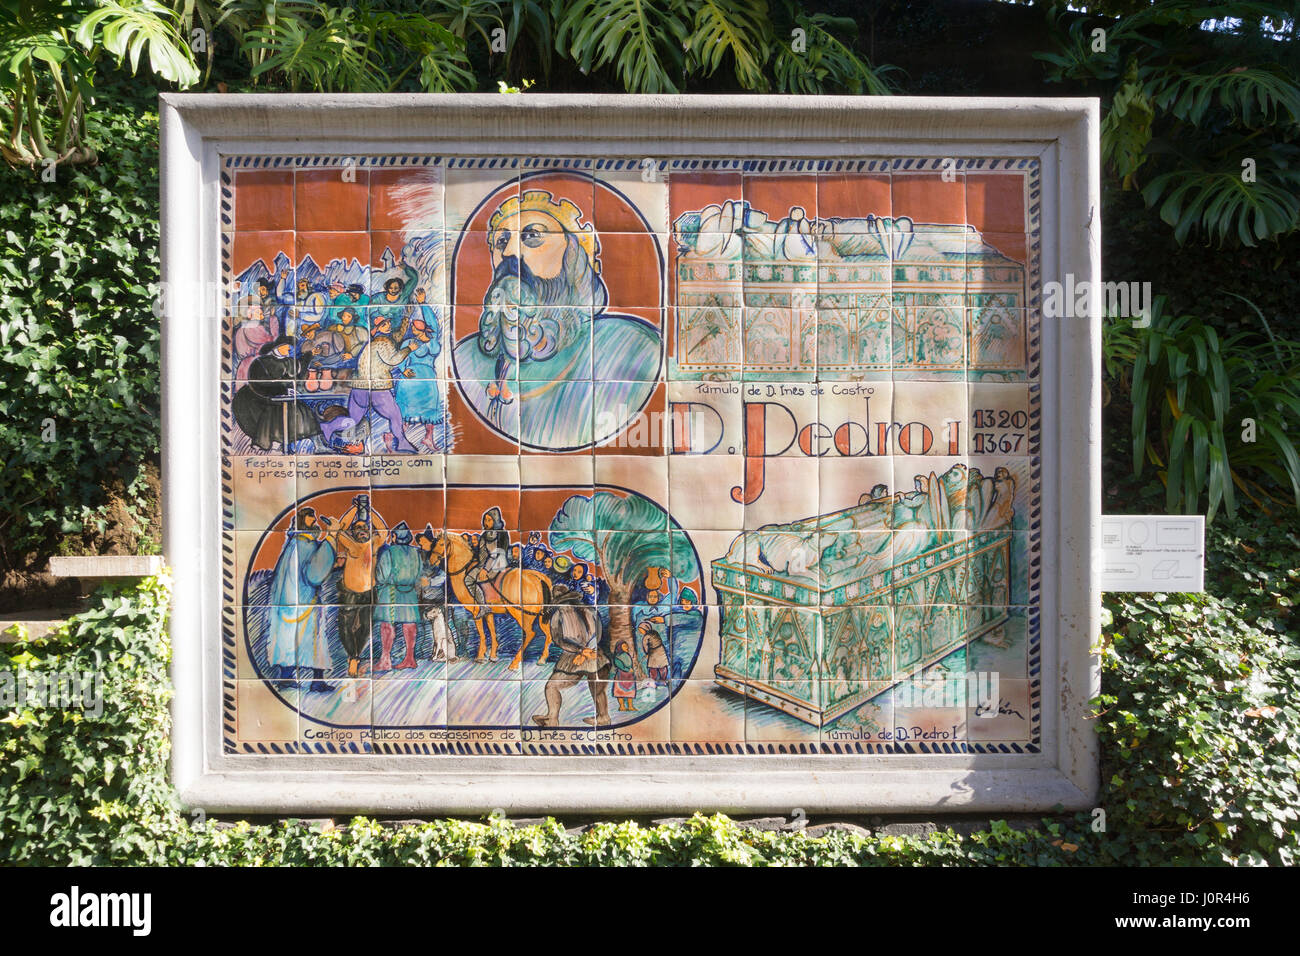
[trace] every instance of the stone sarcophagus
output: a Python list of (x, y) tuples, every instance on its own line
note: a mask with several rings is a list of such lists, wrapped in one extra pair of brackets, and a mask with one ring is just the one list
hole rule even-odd
[(1011, 603), (1014, 478), (1000, 468), (990, 477), (958, 463), (942, 475), (917, 476), (915, 491), (891, 494), (877, 487), (852, 509), (740, 534), (727, 554), (712, 563), (712, 580), (721, 604), (721, 651), (715, 675), (719, 685), (817, 726), (824, 726), (978, 640), (1000, 646)]

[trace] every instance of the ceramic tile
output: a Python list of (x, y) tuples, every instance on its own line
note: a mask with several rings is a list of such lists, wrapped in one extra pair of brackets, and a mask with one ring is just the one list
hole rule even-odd
[(252, 745), (274, 745), (281, 753), (296, 753), (299, 745), (299, 714), (294, 708), (300, 696), (296, 682), (291, 681), (281, 688), (274, 688), (267, 682), (259, 680), (234, 681), (231, 691), (235, 704), (236, 735), (240, 741)]
[(454, 457), (514, 456), (520, 454), (521, 402), (518, 393), (518, 382), (507, 380), (484, 381), (460, 379), (455, 384), (455, 392), (449, 396), (449, 429), (455, 432), (455, 439), (448, 441)]
[[(509, 605), (497, 604), (500, 613), (483, 615), (480, 619), (474, 616), (475, 599), (463, 582), (463, 576), (455, 575), (447, 586), (449, 596), (457, 603), (447, 605), (444, 615), (447, 633), (438, 637), (443, 643), (441, 650), (430, 635), (431, 653), (440, 653), (438, 675), (450, 681), (471, 680), (502, 680), (517, 683), (518, 674), (509, 667), (520, 642), (520, 634), (504, 623), (510, 609)], [(495, 650), (492, 639), (493, 628), (497, 630)], [(448, 536), (464, 534), (448, 529)]]
[(675, 223), (680, 221), (681, 217), (696, 214), (711, 207), (721, 208), (728, 203), (738, 204), (743, 202), (743, 178), (740, 170), (687, 170), (677, 169), (670, 172), (668, 177), (670, 214)]
[(588, 731), (592, 728), (608, 728), (611, 723), (610, 695), (607, 681), (580, 678), (572, 682), (561, 674), (554, 679), (525, 680), (520, 687), (520, 713), (525, 743), (537, 744), (547, 739), (542, 732), (559, 728)]
[(894, 449), (893, 408), (894, 385), (889, 381), (863, 382), (823, 381), (817, 383), (818, 401), (817, 415), (819, 426), (811, 430), (807, 442), (810, 450), (824, 462), (838, 459), (891, 455)]
[(921, 674), (925, 669), (962, 650), (965, 644), (965, 608), (955, 605), (924, 605), (900, 604), (896, 602), (893, 609), (894, 643), (894, 680), (901, 680)]
[[(227, 619), (222, 623), (234, 639), (235, 668), (233, 677), (242, 681), (269, 677), (265, 661), (265, 653), (250, 646), (252, 640), (266, 633), (270, 612), (269, 606), (227, 607)], [(225, 670), (229, 674), (228, 659)]]
[(525, 208), (548, 213), (556, 218), (554, 224), (547, 224), (552, 230), (559, 226), (588, 225), (592, 223), (594, 190), (595, 186), (592, 172), (582, 168), (554, 167), (542, 170), (524, 170), (521, 174), (519, 187)]
[(661, 383), (645, 382), (616, 382), (598, 381), (593, 384), (593, 435), (596, 443), (595, 452), (596, 456), (623, 455), (656, 458), (665, 455), (670, 422), (667, 406), (667, 386)]
[(915, 224), (966, 223), (965, 173), (951, 172), (947, 181), (942, 173), (912, 173), (895, 171), (891, 178), (892, 215), (896, 218), (907, 217)]
[(663, 457), (647, 459), (633, 456), (599, 456), (594, 459), (595, 482), (599, 485), (610, 488), (625, 489), (649, 500), (650, 507), (627, 508), (617, 515), (611, 512), (611, 522), (617, 521), (617, 528), (623, 530), (659, 530), (667, 527), (670, 502), (669, 479), (669, 460)]
[(747, 457), (745, 480), (741, 494), (745, 509), (745, 528), (752, 530), (767, 524), (804, 520), (819, 513), (818, 463), (815, 459), (793, 458), (759, 458)]
[(878, 684), (892, 680), (895, 666), (894, 637), (894, 609), (888, 605), (863, 603), (823, 611), (822, 675), (824, 680), (851, 683), (865, 681)]
[(265, 312), (276, 318), (275, 330), (278, 335), (286, 330), (289, 308), (293, 305), (294, 277), (295, 233), (287, 230), (236, 232), (231, 243), (231, 252), (227, 280), (236, 284), (238, 294), (252, 297), (263, 306)]
[(662, 311), (653, 306), (628, 307), (620, 312), (596, 308), (592, 326), (592, 378), (598, 382), (656, 382), (661, 375), (664, 334)]
[(798, 529), (770, 527), (760, 531), (746, 531), (743, 536), (743, 551), (733, 547), (725, 563), (740, 570), (739, 583), (743, 585), (744, 599), (749, 604), (818, 605), (821, 583), (817, 532)]
[(520, 356), (518, 376), (521, 383), (550, 383), (556, 381), (590, 381), (592, 377), (592, 311), (590, 306), (541, 307), (525, 305), (506, 312), (501, 318), (500, 335), (511, 353)]
[[(519, 441), (522, 448), (564, 451), (589, 448), (593, 441), (593, 405), (594, 387), (592, 381), (576, 380), (545, 380), (529, 382), (520, 379), (517, 402), (519, 409)], [(521, 366), (521, 375), (526, 371)]]
[(894, 325), (892, 333), (894, 380), (962, 380), (966, 362), (966, 312), (962, 294), (943, 292), (899, 292), (896, 285), (894, 295)]
[[(823, 260), (819, 266), (819, 284), (815, 317), (817, 337), (815, 351), (819, 380), (886, 381), (892, 377), (894, 347), (893, 338), (895, 319), (887, 275), (887, 261), (875, 266), (847, 266)], [(864, 274), (883, 280), (857, 289), (852, 283)]]
[[(1001, 679), (1028, 679), (1028, 637), (1029, 607), (972, 605), (966, 607), (968, 632), (972, 635), (972, 641), (968, 648), (968, 663), (971, 670), (977, 673), (997, 673)], [(972, 599), (978, 595), (979, 588), (972, 588)]]
[[(690, 529), (740, 531), (744, 526), (745, 506), (729, 493), (730, 489), (742, 487), (745, 460), (736, 455), (675, 455), (668, 458), (669, 494), (669, 510), (674, 520)], [(721, 487), (729, 492), (724, 496), (717, 493)]]
[(982, 232), (1022, 232), (1026, 227), (1026, 179), (1023, 173), (982, 173), (970, 172), (965, 175), (966, 221)]
[(334, 382), (328, 391), (320, 392), (313, 399), (308, 392), (299, 392), (303, 404), (320, 408), (321, 426), (312, 449), (325, 454), (352, 454), (360, 449), (368, 457), (418, 454), (430, 450), (429, 446), (420, 447), (415, 444), (413, 438), (424, 442), (429, 436), (423, 425), (407, 420), (396, 396), (397, 386), (402, 379), (394, 379), (390, 372), (382, 378), (364, 379), (348, 379), (345, 384)]
[(593, 304), (597, 307), (597, 313), (612, 316), (633, 308), (657, 308), (665, 303), (666, 283), (661, 263), (666, 262), (669, 239), (668, 235), (642, 232), (600, 234), (597, 260), (600, 271), (599, 282), (595, 284)]
[(405, 306), (418, 300), (417, 290), (422, 293), (426, 302), (436, 304), (436, 297), (430, 297), (428, 284), (432, 277), (427, 269), (421, 270), (419, 260), (413, 257), (412, 245), (403, 232), (373, 232), (368, 235), (367, 253), (369, 260), (370, 284), (369, 295), (372, 318), (379, 313), (389, 316), (395, 327), (401, 323)]
[(753, 210), (765, 214), (770, 222), (779, 224), (788, 219), (793, 227), (818, 217), (818, 183), (816, 175), (753, 173), (746, 172), (743, 182), (743, 197)]
[(227, 381), (232, 380), (241, 384), (262, 376), (264, 363), (259, 360), (263, 349), (269, 350), (278, 335), (278, 324), (274, 314), (268, 316), (255, 296), (241, 296), (238, 306), (226, 313), (223, 322), (225, 337), (230, 357), (230, 365), (228, 371), (223, 362), (222, 380)]
[(234, 229), (243, 232), (260, 232), (279, 229), (291, 229), (295, 228), (294, 175), (293, 169), (273, 169), (269, 170), (236, 170), (233, 177), (235, 197), (234, 210)]
[(935, 456), (960, 457), (967, 453), (969, 445), (966, 423), (969, 419), (968, 385), (963, 382), (911, 382), (894, 389), (892, 410), (893, 438), (896, 453), (902, 456)]
[(746, 700), (743, 694), (710, 679), (677, 681), (670, 713), (670, 729), (672, 742), (685, 746), (688, 752), (718, 752), (738, 746), (745, 740), (746, 712)]
[(968, 475), (967, 508), (971, 515), (970, 526), (972, 530), (1003, 530), (1024, 531), (1029, 529), (1030, 508), (1035, 479), (1041, 468), (1041, 460), (1035, 457), (1013, 456), (971, 456), (968, 460), (969, 471)]
[[(493, 625), (497, 630), (497, 651), (495, 660), (492, 656), (491, 629), (484, 617), (486, 656), (481, 661), (478, 657), (477, 630), (478, 622), (471, 619), (473, 630), (464, 655), (446, 667), (447, 678), (450, 683), (469, 681), (478, 683), (489, 682), (510, 682), (517, 686), (522, 679), (522, 668), (511, 666), (515, 653), (523, 649), (522, 635), (517, 626), (510, 626), (512, 620), (503, 613), (493, 616)], [(538, 639), (538, 649), (542, 642)]]
[[(862, 604), (881, 605), (890, 603), (889, 570), (894, 562), (894, 543), (892, 533), (884, 530), (870, 531), (836, 530), (819, 532), (816, 539), (805, 542), (804, 550), (815, 554), (815, 565), (820, 587), (820, 602), (824, 608), (853, 606)], [(877, 679), (867, 677), (856, 679)]]
[(447, 722), (449, 727), (518, 727), (520, 723), (520, 685), (518, 681), (468, 680), (448, 680), (447, 685)]
[(371, 719), (375, 730), (374, 739), (377, 746), (385, 741), (397, 743), (411, 739), (420, 740), (422, 735), (410, 738), (406, 731), (418, 728), (444, 729), (447, 723), (447, 681), (443, 679), (413, 679), (409, 680), (373, 680), (371, 689), (372, 707)]
[(816, 384), (811, 382), (746, 382), (743, 388), (745, 441), (743, 451), (746, 456), (812, 458), (819, 457), (822, 443), (818, 426), (820, 396)]
[(968, 501), (969, 463), (965, 457), (941, 455), (895, 455), (892, 460), (894, 464), (894, 490), (892, 526), (895, 531), (922, 529), (970, 531), (973, 523), (971, 512), (976, 503)]
[(670, 379), (677, 381), (731, 382), (741, 380), (744, 366), (744, 341), (741, 308), (701, 303), (684, 302), (680, 296), (675, 311), (674, 361), (670, 367)]
[(887, 218), (892, 216), (891, 182), (889, 174), (839, 173), (822, 173), (817, 176), (818, 218), (832, 227), (836, 233), (857, 233), (869, 231), (868, 217)]
[(969, 416), (968, 420), (969, 450), (973, 456), (992, 454), (1010, 456), (1024, 456), (1030, 454), (1029, 426), (1030, 422), (1030, 387), (1023, 383), (996, 384), (992, 383), (973, 383), (968, 386)]
[(710, 605), (729, 602), (743, 604), (745, 591), (744, 564), (745, 533), (739, 531), (691, 529), (685, 532), (686, 542), (675, 536), (672, 543), (677, 550), (684, 551), (689, 548), (692, 554), (697, 555), (705, 580), (696, 596), (699, 603)]
[(966, 260), (967, 292), (999, 293), (1011, 297), (1013, 306), (1025, 308), (1024, 283), (1025, 268), (1028, 264), (1028, 238), (1026, 233), (1018, 230), (1011, 232), (981, 231), (967, 234), (965, 250)]
[(1033, 731), (1031, 701), (1032, 685), (1027, 679), (999, 679), (995, 683), (989, 679), (972, 681), (978, 690), (968, 694), (967, 707), (968, 736), (971, 742), (1004, 742), (1027, 743), (1032, 739)]
[(228, 523), (235, 530), (264, 530), (287, 512), (291, 517), (297, 493), (297, 482), (293, 459), (282, 456), (240, 456), (223, 460), (223, 468), (230, 476), (230, 503)]
[[(1027, 367), (1028, 329), (1029, 316), (1027, 310), (989, 305), (967, 311), (966, 321), (968, 330), (967, 363), (972, 373), (994, 373), (1023, 376)], [(971, 300), (979, 299), (979, 295), (972, 294)]]
[(329, 168), (300, 169), (295, 174), (295, 228), (300, 231), (332, 232), (337, 231), (364, 231), (368, 229), (369, 183), (369, 169), (353, 164)]
[(669, 191), (665, 176), (655, 169), (650, 169), (639, 163), (624, 169), (599, 171), (595, 174), (591, 220), (598, 234), (647, 232), (662, 235), (669, 232), (668, 197)]
[(815, 291), (807, 291), (800, 305), (773, 305), (745, 308), (742, 313), (744, 366), (741, 378), (748, 382), (813, 382), (816, 376), (816, 352), (817, 318), (815, 304)]
[(968, 565), (967, 554), (971, 538), (970, 532), (949, 530), (905, 530), (892, 532), (892, 552), (893, 566), (891, 591), (894, 604), (915, 606), (963, 603), (966, 599)]
[(954, 679), (908, 681), (894, 688), (894, 742), (901, 752), (960, 752), (961, 747), (968, 739), (968, 727), (964, 697), (965, 681)]
[(508, 161), (502, 161), (490, 166), (483, 164), (478, 167), (454, 164), (448, 165), (445, 170), (444, 216), (446, 232), (453, 234), (467, 231), (476, 232), (487, 232), (492, 217), (503, 205), (514, 200), (517, 205), (519, 194), (518, 170), (510, 168)]
[(517, 530), (519, 509), (519, 461), (518, 457), (456, 455), (448, 457), (446, 466), (447, 494), (447, 527), (479, 528), (484, 514), (494, 506), (500, 509), (507, 529)]
[(853, 750), (856, 746), (890, 747), (895, 735), (894, 707), (889, 690), (891, 684), (883, 682), (858, 682), (843, 680), (829, 680), (822, 683), (821, 691), (825, 713), (824, 723), (821, 728), (821, 740), (825, 751)]
[[(542, 453), (530, 453), (526, 451), (519, 458), (521, 480), (534, 487), (553, 486), (567, 486), (575, 489), (590, 488), (594, 483), (594, 461), (591, 455), (557, 455)], [(534, 525), (527, 527), (541, 527)]]
[(681, 309), (743, 308), (746, 278), (742, 207), (730, 204), (724, 209), (714, 207), (679, 217), (670, 238), (670, 289), (673, 293), (673, 304)]
[(372, 752), (372, 682), (367, 679), (346, 679), (335, 681), (314, 682), (300, 681), (300, 709), (299, 734), (303, 752)]
[(482, 308), (488, 305), (496, 307), (517, 306), (521, 298), (518, 261), (515, 257), (495, 259), (488, 232), (446, 233), (449, 272), (448, 280), (449, 300), (453, 304)]
[(374, 168), (369, 171), (369, 228), (376, 231), (411, 229), (441, 232), (444, 228), (442, 178), (444, 168), (440, 165), (409, 168)]
[(892, 527), (893, 513), (892, 499), (895, 478), (892, 460), (888, 457), (828, 457), (820, 458), (818, 469), (820, 503), (819, 508), (821, 515), (838, 515), (852, 522), (853, 527), (860, 530), (888, 530)]
[(814, 745), (820, 741), (821, 690), (823, 682), (810, 680), (798, 681), (779, 680), (749, 688), (745, 710), (746, 715), (745, 738), (747, 744), (764, 746), (765, 749), (782, 749)]
[(673, 456), (724, 455), (740, 455), (744, 453), (744, 401), (741, 384), (736, 383), (668, 382), (667, 397), (669, 412), (669, 446)]
[(981, 604), (1022, 605), (1030, 601), (1034, 575), (1030, 566), (1032, 555), (1028, 533), (1019, 531), (980, 531), (972, 534), (971, 583), (968, 596), (972, 603)]
[(281, 598), (272, 597), (271, 577), (276, 561), (285, 550), (288, 537), (285, 531), (243, 530), (228, 530), (223, 532), (223, 554), (228, 554), (236, 585), (232, 595), (234, 605), (252, 607), (266, 607), (280, 600), (292, 604), (297, 603), (296, 580), (287, 582), (280, 590)]

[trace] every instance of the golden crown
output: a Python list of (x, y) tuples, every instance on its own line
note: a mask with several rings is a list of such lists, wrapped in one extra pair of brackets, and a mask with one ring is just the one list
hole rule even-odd
[(541, 212), (556, 220), (583, 248), (594, 271), (599, 272), (599, 241), (593, 225), (581, 222), (583, 214), (576, 204), (568, 199), (556, 200), (548, 190), (527, 190), (519, 197), (510, 197), (502, 203), (490, 218), (488, 226), (488, 241), (490, 246), (494, 234), (503, 221), (513, 216), (531, 211)]

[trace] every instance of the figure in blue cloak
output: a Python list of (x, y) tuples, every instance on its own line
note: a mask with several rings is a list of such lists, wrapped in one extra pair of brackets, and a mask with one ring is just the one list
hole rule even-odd
[(327, 691), (333, 688), (323, 680), (326, 670), (332, 666), (319, 600), (320, 590), (334, 565), (336, 552), (328, 518), (319, 518), (313, 508), (307, 507), (298, 511), (272, 575), (270, 621), (267, 652), (269, 665), (277, 681), (296, 680), (298, 666), (309, 669), (315, 679), (308, 689), (312, 692)]

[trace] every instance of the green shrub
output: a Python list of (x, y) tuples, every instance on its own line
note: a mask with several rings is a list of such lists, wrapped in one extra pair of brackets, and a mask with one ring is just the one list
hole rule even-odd
[(159, 445), (159, 321), (152, 309), (158, 281), (158, 187), (157, 120), (153, 91), (143, 90), (135, 97), (116, 96), (113, 107), (87, 116), (94, 141), (107, 145), (97, 166), (59, 167), (55, 183), (41, 182), (39, 169), (0, 170), (0, 348), (5, 352), (0, 377), (0, 566), (21, 567), (29, 552), (52, 553), (60, 535), (79, 532), (95, 520), (111, 486), (128, 505), (143, 512), (143, 464), (157, 454)]
[(13, 707), (0, 721), (0, 861), (11, 864), (80, 865), (155, 861), (164, 857), (166, 845), (180, 837), (184, 821), (172, 803), (166, 772), (170, 746), (167, 704), (171, 696), (167, 670), (170, 653), (165, 631), (168, 592), (164, 580), (149, 580), (130, 592), (104, 596), (101, 603), (46, 639), (0, 645), (0, 670), (12, 677), (6, 684), (15, 704), (18, 683), (93, 673), (102, 675), (102, 707)]
[(1300, 677), (1300, 648), (1270, 627), (1258, 628), (1233, 611), (1232, 606), (1207, 595), (1111, 595), (1114, 624), (1102, 642), (1104, 676), (1098, 723), (1104, 746), (1105, 792), (1101, 804), (1117, 830), (1104, 849), (1117, 862), (1136, 865), (1171, 863), (1268, 863), (1292, 865), (1300, 859), (1300, 715), (1286, 698)]

